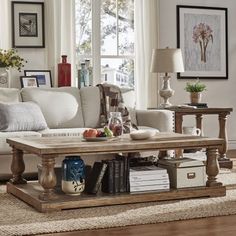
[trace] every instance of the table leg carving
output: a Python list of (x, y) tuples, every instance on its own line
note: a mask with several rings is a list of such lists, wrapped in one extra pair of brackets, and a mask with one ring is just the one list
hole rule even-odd
[(46, 156), (47, 157), (42, 157), (42, 172), (40, 177), (39, 182), (42, 186), (44, 190), (39, 196), (39, 199), (44, 200), (51, 200), (56, 198), (56, 196), (54, 194), (54, 188), (56, 185), (56, 177), (54, 169), (55, 163), (55, 158)]
[(226, 159), (227, 144), (226, 125), (227, 115), (226, 113), (223, 113), (219, 114), (219, 138), (221, 138), (225, 140), (225, 142), (223, 146), (221, 147), (223, 148), (219, 148), (220, 159)]
[(200, 129), (201, 131), (201, 136), (204, 136), (203, 132), (203, 128), (202, 123), (203, 115), (201, 114), (197, 114), (196, 117), (196, 127)]
[[(175, 113), (175, 132), (178, 133), (182, 133), (182, 128), (183, 118), (183, 114), (179, 113)], [(175, 152), (175, 158), (181, 158), (183, 155), (183, 149), (176, 149)]]
[(217, 176), (219, 172), (219, 165), (217, 157), (218, 157), (218, 150), (215, 148), (209, 148), (206, 150), (207, 158), (206, 169), (206, 173), (208, 176), (208, 178), (206, 184), (207, 187), (217, 186), (221, 186), (223, 184), (217, 181), (216, 175)]
[(13, 177), (14, 178), (10, 179), (10, 183), (15, 184), (26, 184), (27, 182), (22, 176), (23, 173), (25, 169), (25, 165), (23, 157), (23, 151), (20, 150), (13, 147), (13, 154), (12, 158), (11, 169), (13, 176)]

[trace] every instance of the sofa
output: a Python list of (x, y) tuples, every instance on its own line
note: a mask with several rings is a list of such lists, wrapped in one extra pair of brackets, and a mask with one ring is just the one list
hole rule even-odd
[[(30, 103), (37, 104), (42, 115), (42, 119), (46, 119), (43, 121), (34, 121), (35, 125), (45, 122), (47, 127), (42, 126), (44, 129), (34, 127), (30, 128), (30, 122), (22, 128), (20, 124), (14, 124), (9, 128), (0, 130), (0, 159), (1, 163), (0, 168), (0, 180), (8, 179), (11, 175), (10, 167), (11, 163), (11, 148), (6, 142), (6, 138), (21, 137), (44, 137), (67, 136), (82, 136), (83, 131), (87, 128), (99, 128), (100, 110), (100, 97), (99, 88), (90, 86), (79, 89), (72, 87), (48, 88), (25, 88), (21, 89), (11, 88), (0, 88), (0, 104), (12, 106), (13, 105), (18, 106)], [(135, 124), (141, 129), (155, 129), (161, 132), (169, 132), (173, 131), (173, 113), (168, 110), (130, 110), (131, 120)], [(26, 154), (23, 157), (26, 164), (25, 174), (37, 173), (37, 166), (40, 162), (40, 158), (35, 156), (32, 159), (32, 155)], [(31, 115), (29, 111), (24, 111), (20, 113), (18, 109), (17, 117), (21, 116), (25, 116), (24, 118), (30, 119)], [(61, 161), (64, 157), (56, 159), (58, 165), (60, 165)], [(87, 159), (91, 162), (96, 161), (96, 157)], [(0, 127), (4, 127), (1, 124), (2, 120), (0, 118)]]

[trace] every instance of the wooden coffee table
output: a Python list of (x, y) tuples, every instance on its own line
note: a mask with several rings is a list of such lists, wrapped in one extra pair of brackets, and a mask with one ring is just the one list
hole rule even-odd
[[(173, 133), (161, 133), (148, 140), (131, 140), (127, 134), (120, 138), (102, 142), (86, 142), (77, 137), (55, 137), (51, 138), (47, 137), (37, 138), (15, 138), (7, 139), (7, 143), (13, 148), (13, 157), (11, 166), (11, 170), (13, 174), (13, 178), (7, 184), (7, 192), (12, 194), (34, 207), (41, 212), (66, 209), (86, 207), (110, 205), (154, 201), (176, 199), (211, 196), (225, 196), (226, 190), (222, 183), (218, 182), (216, 178), (219, 172), (219, 166), (217, 158), (219, 149), (224, 145), (224, 140), (219, 138), (213, 138), (199, 137)], [(107, 194), (89, 195), (83, 194), (79, 196), (70, 196), (65, 194), (60, 190), (55, 189), (56, 181), (56, 176), (54, 171), (55, 159), (60, 155), (69, 155), (74, 154), (85, 155), (88, 159), (90, 154), (125, 153), (140, 152), (150, 150), (160, 150), (160, 158), (164, 158), (166, 150), (181, 149), (190, 149), (199, 147), (206, 148), (207, 157), (206, 168), (207, 179), (205, 187), (199, 187), (179, 189), (173, 189), (163, 192), (149, 192), (134, 194), (127, 193), (117, 194)], [(32, 182), (28, 182), (22, 177), (25, 167), (23, 156), (24, 152), (35, 154), (42, 158), (42, 175), (40, 185), (37, 181)]]

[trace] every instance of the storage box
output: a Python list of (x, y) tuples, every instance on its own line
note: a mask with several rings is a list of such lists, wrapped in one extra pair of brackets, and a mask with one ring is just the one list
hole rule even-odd
[(205, 165), (203, 161), (195, 160), (197, 159), (185, 158), (180, 158), (176, 159), (167, 159), (159, 160), (158, 162), (158, 166), (167, 169), (169, 175), (171, 188), (183, 188), (190, 187), (205, 186), (206, 184), (206, 178)]

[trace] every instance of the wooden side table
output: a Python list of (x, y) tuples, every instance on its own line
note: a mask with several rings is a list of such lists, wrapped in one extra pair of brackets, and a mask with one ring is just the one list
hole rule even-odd
[(188, 115), (195, 115), (196, 119), (196, 127), (202, 130), (203, 130), (202, 123), (203, 115), (218, 115), (219, 123), (219, 138), (223, 138), (225, 141), (223, 146), (219, 151), (219, 156), (218, 160), (220, 165), (220, 167), (232, 169), (233, 164), (231, 160), (230, 159), (226, 157), (227, 148), (228, 144), (228, 141), (226, 127), (227, 116), (234, 110), (231, 108), (165, 108), (175, 112), (175, 132), (180, 133), (182, 133), (182, 130), (183, 116)]

